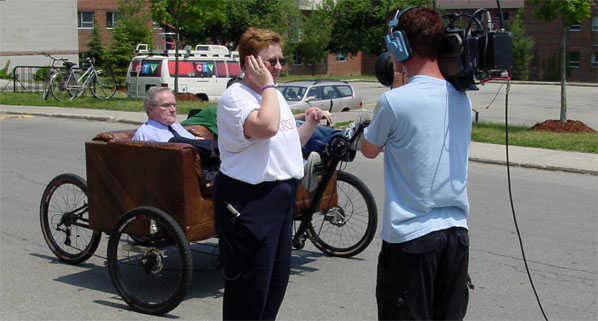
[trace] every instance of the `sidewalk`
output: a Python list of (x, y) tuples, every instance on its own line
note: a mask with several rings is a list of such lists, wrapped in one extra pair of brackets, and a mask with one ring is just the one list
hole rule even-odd
[[(598, 154), (563, 151), (523, 147), (509, 146), (509, 155), (510, 165), (517, 166), (571, 172), (598, 175)], [(0, 105), (0, 113), (9, 114), (24, 114), (38, 116), (73, 118), (101, 121), (109, 121), (129, 123), (134, 127), (146, 121), (148, 116), (143, 112), (134, 112), (103, 110), (38, 106), (22, 106)], [(470, 161), (498, 164), (506, 164), (506, 147), (501, 145), (471, 142)], [(340, 122), (355, 120), (357, 112), (333, 113), (333, 121)], [(187, 115), (177, 115), (178, 121), (184, 120)]]

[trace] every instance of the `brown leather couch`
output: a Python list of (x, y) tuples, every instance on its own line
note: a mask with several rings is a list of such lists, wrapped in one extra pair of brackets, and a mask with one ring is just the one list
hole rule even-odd
[[(213, 207), (211, 197), (211, 185), (205, 181), (198, 153), (191, 145), (182, 143), (164, 143), (135, 141), (131, 140), (136, 130), (125, 130), (98, 134), (85, 145), (90, 219), (90, 226), (95, 230), (110, 232), (119, 218), (131, 209), (141, 206), (153, 206), (171, 215), (181, 227), (189, 241), (206, 239), (216, 235), (213, 222)], [(194, 135), (207, 139), (213, 139), (212, 133), (205, 127), (197, 125), (187, 127)]]
[[(109, 233), (116, 224), (119, 218), (131, 209), (141, 206), (150, 206), (160, 209), (172, 216), (181, 227), (189, 241), (197, 241), (216, 236), (213, 221), (212, 184), (205, 180), (198, 153), (191, 145), (183, 143), (165, 143), (132, 141), (136, 129), (100, 133), (85, 144), (90, 222), (91, 229)], [(326, 189), (320, 208), (326, 209), (336, 205), (338, 197), (336, 192), (336, 175)], [(300, 217), (310, 204), (310, 194), (300, 186), (297, 195), (297, 216)], [(197, 137), (213, 140), (215, 136), (205, 127), (198, 124), (185, 127)]]

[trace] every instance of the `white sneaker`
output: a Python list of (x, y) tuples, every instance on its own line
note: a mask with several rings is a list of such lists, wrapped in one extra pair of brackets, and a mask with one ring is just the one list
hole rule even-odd
[(316, 172), (315, 174), (315, 165), (321, 162), (320, 155), (316, 152), (311, 152), (308, 157), (304, 165), (304, 176), (301, 181), (302, 186), (309, 192), (313, 191), (317, 188), (318, 184), (318, 177)]
[[(350, 140), (356, 132), (359, 127), (360, 126), (365, 123), (369, 123), (371, 120), (371, 116), (372, 116), (370, 112), (360, 112), (357, 117), (355, 121), (349, 125), (344, 134), (347, 139)], [(361, 149), (361, 141), (363, 138), (363, 132), (361, 132), (361, 136), (356, 138), (355, 140), (351, 145), (351, 149), (358, 151), (362, 150)]]
[(365, 123), (369, 123), (371, 120), (371, 116), (372, 116), (370, 112), (362, 111), (357, 116), (355, 121), (349, 124), (349, 125), (345, 130), (344, 135), (347, 139), (351, 139), (351, 138), (355, 133), (361, 124)]

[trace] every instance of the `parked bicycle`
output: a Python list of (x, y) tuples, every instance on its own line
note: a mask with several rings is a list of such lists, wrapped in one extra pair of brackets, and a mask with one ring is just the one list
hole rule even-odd
[(88, 68), (82, 75), (80, 71), (73, 69), (74, 64), (66, 62), (64, 64), (67, 68), (67, 72), (61, 72), (54, 75), (51, 80), (51, 92), (55, 99), (59, 100), (70, 100), (81, 96), (89, 89), (95, 98), (102, 99), (106, 99), (110, 98), (115, 94), (117, 86), (115, 77), (110, 73), (103, 70), (96, 69), (94, 65), (95, 59), (87, 57), (86, 60), (89, 64)]
[(51, 66), (50, 64), (50, 69), (47, 73), (44, 81), (44, 85), (42, 93), (42, 99), (46, 101), (51, 90), (51, 86), (50, 85), (52, 77), (56, 74), (60, 72), (60, 68), (56, 66), (56, 62), (61, 61), (66, 68), (69, 65), (76, 65), (73, 63), (68, 62), (66, 58), (56, 58), (45, 52), (42, 52), (43, 55), (51, 59), (52, 61)]

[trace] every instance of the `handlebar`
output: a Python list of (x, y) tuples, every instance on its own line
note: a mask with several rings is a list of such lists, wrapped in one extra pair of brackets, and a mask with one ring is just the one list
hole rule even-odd
[(55, 62), (58, 61), (66, 62), (69, 60), (65, 58), (56, 58), (52, 56), (48, 53), (46, 52), (42, 52), (43, 55), (48, 57), (48, 58), (52, 59), (52, 67), (54, 67)]

